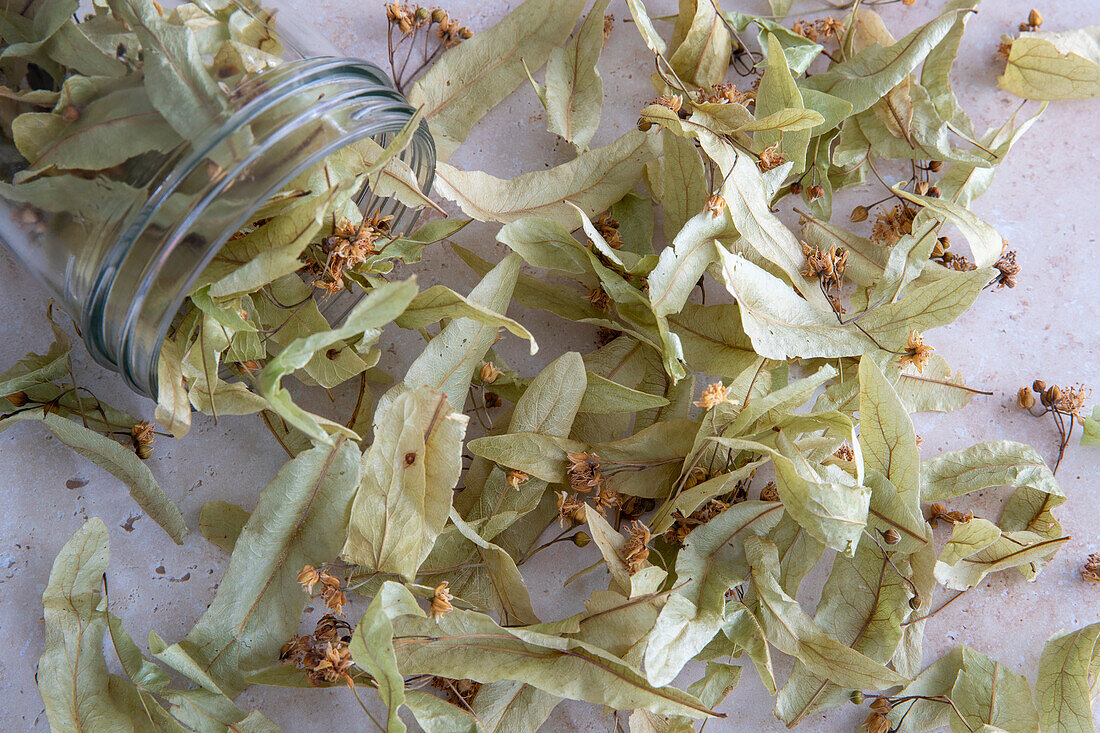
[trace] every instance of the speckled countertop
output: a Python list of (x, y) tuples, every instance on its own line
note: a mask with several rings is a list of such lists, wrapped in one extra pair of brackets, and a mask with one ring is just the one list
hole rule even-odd
[[(1100, 214), (1100, 101), (1053, 104), (999, 168), (995, 184), (975, 206), (1018, 251), (1022, 271), (1017, 288), (988, 293), (952, 326), (932, 332), (927, 340), (974, 385), (996, 392), (976, 399), (963, 412), (915, 417), (924, 457), (1001, 437), (1033, 443), (1053, 462), (1057, 439), (1049, 422), (1028, 418), (1013, 407), (1014, 390), (1038, 377), (1063, 384), (1082, 381), (1100, 388), (1100, 303), (1096, 217)], [(0, 434), (0, 695), (0, 731), (48, 729), (33, 678), (43, 641), (40, 599), (55, 552), (86, 517), (101, 516), (111, 534), (111, 606), (139, 641), (153, 628), (169, 641), (183, 636), (210, 601), (228, 557), (193, 532), (179, 548), (135, 508), (120, 483), (57, 443), (40, 427), (26, 422)], [(927, 624), (926, 663), (957, 644), (969, 644), (1033, 678), (1042, 645), (1052, 633), (1100, 620), (1100, 587), (1082, 583), (1077, 572), (1087, 554), (1100, 551), (1100, 449), (1072, 445), (1058, 474), (1069, 501), (1058, 513), (1071, 539), (1034, 584), (1011, 572), (994, 575)], [(198, 419), (186, 440), (158, 442), (151, 468), (195, 527), (202, 503), (220, 498), (251, 508), (256, 493), (285, 461), (285, 455), (255, 418)], [(506, 177), (566, 161), (571, 151), (546, 132), (533, 91), (523, 87), (479, 126), (451, 162)], [(969, 25), (955, 77), (958, 95), (981, 129), (1010, 115), (1020, 101), (996, 89), (994, 49), (1001, 33), (1013, 30), (1032, 5), (1024, 0), (987, 1)], [(606, 104), (598, 145), (633, 125), (637, 110), (652, 96), (648, 55), (632, 26), (617, 24), (599, 66), (605, 78)], [(242, 695), (241, 705), (260, 708), (288, 732), (365, 729), (363, 714), (345, 690), (302, 692), (257, 688)], [(44, 291), (14, 262), (0, 253), (0, 366), (47, 346)], [(381, 63), (386, 57), (382, 0), (299, 0), (298, 7), (320, 21), (341, 48)], [(524, 567), (536, 611), (547, 620), (571, 613), (604, 579), (593, 573), (563, 592), (562, 581), (591, 560), (571, 548), (543, 552)], [(730, 717), (707, 725), (707, 731), (782, 731), (755, 673), (746, 673), (739, 689), (721, 707)], [(511, 312), (533, 330), (543, 348), (533, 359), (512, 340), (509, 362), (529, 373), (572, 344), (590, 344), (592, 333), (516, 307)], [(132, 394), (80, 350), (73, 357), (81, 381), (110, 403), (150, 418), (153, 405)], [(609, 731), (615, 727), (610, 716), (587, 704), (560, 704), (544, 731)], [(1100, 5), (1094, 0), (1040, 2), (1050, 30), (1100, 24)], [(463, 291), (474, 278), (444, 249), (435, 249), (415, 268), (424, 284), (442, 280)], [(446, 8), (476, 30), (489, 26), (519, 0), (450, 0)], [(904, 29), (933, 15), (941, 0), (919, 0), (910, 9), (895, 3), (882, 9), (889, 23)], [(800, 731), (854, 730), (860, 712), (850, 706), (805, 720)], [(457, 241), (498, 257), (491, 227), (471, 225)], [(988, 490), (973, 503), (976, 512), (995, 516), (1006, 493)], [(398, 370), (413, 352), (396, 343), (382, 364)], [(763, 0), (724, 1), (726, 9), (762, 11)], [(675, 10), (675, 0), (649, 0), (654, 16)], [(820, 573), (803, 587), (811, 602), (823, 580)], [(610, 8), (620, 20), (629, 15), (622, 0)]]

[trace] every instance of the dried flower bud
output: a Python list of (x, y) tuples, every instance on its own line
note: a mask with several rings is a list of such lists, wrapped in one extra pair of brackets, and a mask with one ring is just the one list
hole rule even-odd
[(704, 211), (708, 212), (714, 217), (722, 216), (726, 207), (726, 201), (721, 195), (713, 194), (706, 199), (704, 206)]
[(508, 485), (515, 490), (518, 491), (521, 484), (529, 480), (529, 476), (524, 472), (514, 469), (509, 469), (506, 478)]
[(901, 539), (900, 533), (896, 529), (890, 528), (883, 533), (883, 539), (886, 544), (892, 546), (898, 544)]
[(62, 119), (66, 122), (72, 123), (78, 121), (81, 116), (79, 108), (72, 104), (68, 104), (63, 108), (61, 113)]
[(1035, 404), (1035, 398), (1033, 392), (1025, 386), (1018, 390), (1016, 403), (1018, 408), (1023, 409), (1031, 409)]
[(941, 198), (942, 194), (941, 189), (937, 186), (933, 186), (928, 189), (927, 195), (933, 198)]
[(23, 391), (18, 391), (7, 395), (4, 398), (16, 408), (24, 407), (28, 400), (28, 395)]
[(809, 188), (809, 198), (811, 201), (819, 199), (823, 196), (825, 192), (823, 187), (819, 184), (815, 184)]
[(943, 166), (943, 162), (938, 160), (931, 160), (928, 165), (928, 169), (932, 172), (939, 172)]
[(1032, 389), (1035, 393), (1041, 393), (1046, 390), (1046, 385), (1044, 381), (1038, 379), (1033, 382)]
[(918, 181), (915, 186), (915, 190), (918, 195), (925, 195), (928, 193), (930, 185), (927, 181)]
[(781, 500), (775, 482), (769, 482), (761, 490), (760, 498), (762, 501), (777, 502)]
[(848, 700), (853, 704), (857, 705), (862, 705), (864, 701), (864, 696), (861, 690), (853, 690), (850, 694)]
[(578, 532), (571, 536), (572, 543), (576, 546), (582, 548), (588, 545), (591, 541), (591, 537), (585, 532)]
[(478, 374), (479, 378), (483, 384), (492, 384), (501, 375), (502, 371), (490, 362), (484, 362), (481, 366)]
[(892, 705), (888, 699), (883, 697), (877, 697), (869, 706), (872, 711), (881, 715), (885, 715), (889, 713), (892, 708)]
[(855, 223), (867, 220), (869, 216), (869, 210), (864, 205), (857, 205), (852, 211), (849, 218), (851, 222)]
[(307, 593), (312, 594), (313, 586), (320, 581), (321, 572), (311, 565), (305, 565), (299, 573), (297, 577), (297, 581)]
[(435, 23), (442, 23), (448, 19), (448, 15), (446, 11), (440, 8), (437, 8), (431, 11), (431, 21)]
[(920, 609), (922, 603), (922, 599), (918, 596), (914, 596), (909, 599), (908, 604), (911, 609), (915, 611)]
[(450, 602), (454, 596), (448, 592), (448, 581), (443, 581), (434, 590), (434, 594), (430, 606), (430, 613), (433, 619), (437, 621), (444, 615), (454, 609)]
[(679, 112), (682, 107), (683, 99), (681, 95), (660, 95), (653, 103), (667, 108), (674, 112)]
[(1036, 9), (1031, 9), (1029, 14), (1028, 21), (1029, 26), (1034, 29), (1041, 27), (1044, 19), (1040, 12)]
[(791, 184), (789, 189), (791, 194), (796, 195), (800, 195), (803, 191), (803, 187), (802, 183), (796, 181)]
[(426, 7), (418, 6), (414, 13), (414, 18), (418, 23), (422, 23), (428, 20), (430, 16), (430, 12)]
[(1042, 392), (1040, 398), (1043, 405), (1048, 407), (1052, 407), (1058, 402), (1061, 397), (1061, 391), (1059, 386), (1055, 384), (1056, 385), (1052, 385)]
[[(889, 720), (886, 716), (879, 713), (871, 713), (868, 718), (864, 721), (864, 728), (867, 733), (887, 733), (890, 728), (890, 724)], [(906, 0), (902, 1), (906, 4)], [(910, 1), (908, 4), (912, 4)]]
[(1093, 553), (1089, 555), (1085, 563), (1082, 568), (1081, 573), (1082, 579), (1087, 582), (1096, 584), (1100, 584), (1100, 554)]

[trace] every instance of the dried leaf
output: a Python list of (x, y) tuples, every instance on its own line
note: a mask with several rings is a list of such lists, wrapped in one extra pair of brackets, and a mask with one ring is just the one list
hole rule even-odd
[(1093, 624), (1071, 632), (1059, 632), (1047, 642), (1041, 654), (1035, 690), (1040, 724), (1044, 733), (1092, 733), (1095, 729), (1091, 704), (1097, 693), (1096, 682), (1099, 661), (1097, 643), (1100, 632), (1100, 624)]
[(1006, 69), (999, 81), (999, 87), (1024, 99), (1049, 100), (1083, 99), (1100, 96), (1100, 26), (1092, 26), (1064, 32), (1035, 31), (1023, 33), (1012, 42)]
[(436, 171), (436, 187), (440, 194), (458, 204), (466, 214), (479, 221), (511, 222), (525, 217), (534, 216), (551, 219), (566, 226), (572, 226), (576, 215), (566, 202), (577, 204), (588, 216), (593, 216), (611, 206), (635, 185), (641, 176), (642, 167), (656, 156), (654, 136), (634, 130), (605, 146), (585, 152), (568, 162), (553, 168), (526, 173), (509, 180), (500, 179), (480, 171), (462, 171), (441, 162)]
[(446, 522), (451, 505), (451, 495), (461, 472), (462, 443), (468, 420), (467, 416), (451, 412), (445, 396), (427, 387), (403, 392), (379, 407), (374, 418), (374, 442), (364, 456), (361, 471), (363, 479), (355, 495), (346, 541), (340, 555), (346, 560), (378, 572), (397, 574), (412, 581)]
[(527, 0), (495, 25), (447, 51), (409, 90), (409, 99), (414, 106), (423, 108), (435, 139), (440, 160), (444, 162), (466, 137), (475, 123), (516, 89), (525, 80), (524, 62), (533, 69), (541, 66), (569, 35), (585, 4), (582, 0), (565, 0), (561, 3), (548, 4), (539, 0)]
[(182, 642), (168, 646), (150, 644), (154, 655), (214, 692), (234, 695), (245, 687), (244, 675), (269, 666), (298, 625), (308, 598), (298, 587), (297, 574), (305, 564), (320, 565), (338, 555), (343, 542), (354, 492), (359, 478), (358, 452), (352, 444), (339, 438), (333, 446), (316, 446), (288, 462), (261, 493), (258, 504), (242, 530), (212, 604)]
[(598, 126), (603, 99), (603, 83), (596, 65), (604, 45), (604, 14), (610, 0), (597, 0), (590, 9), (583, 23), (565, 47), (552, 50), (546, 64), (546, 84), (544, 101), (547, 111), (550, 131), (573, 143), (580, 152), (586, 150)]

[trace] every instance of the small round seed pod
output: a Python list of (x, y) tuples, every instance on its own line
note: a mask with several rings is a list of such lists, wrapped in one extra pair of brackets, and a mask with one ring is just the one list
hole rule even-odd
[(850, 694), (848, 700), (853, 704), (858, 706), (863, 704), (864, 700), (864, 696), (861, 690), (853, 690)]
[(919, 610), (922, 604), (922, 600), (919, 595), (910, 598), (908, 602), (909, 607), (914, 611)]
[(790, 186), (790, 193), (794, 195), (800, 195), (803, 191), (803, 184), (795, 180)]
[(850, 216), (850, 221), (854, 223), (867, 220), (869, 216), (869, 210), (864, 205), (859, 205), (852, 209)]
[(883, 533), (883, 539), (886, 544), (892, 546), (898, 544), (901, 540), (900, 534), (896, 529), (890, 528)]
[(825, 192), (823, 187), (819, 184), (815, 184), (809, 188), (809, 197), (811, 201), (816, 200), (822, 197)]
[(1035, 393), (1041, 393), (1046, 390), (1046, 385), (1044, 381), (1038, 379), (1033, 382), (1032, 389)]
[(591, 537), (585, 532), (576, 532), (571, 538), (572, 543), (576, 546), (582, 548), (588, 545), (591, 541)]
[(1028, 18), (1028, 24), (1033, 28), (1039, 28), (1043, 23), (1043, 17), (1037, 9), (1031, 9)]

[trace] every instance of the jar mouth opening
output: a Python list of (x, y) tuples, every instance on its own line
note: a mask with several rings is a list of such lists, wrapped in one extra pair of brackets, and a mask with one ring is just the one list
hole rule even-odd
[[(143, 208), (130, 218), (104, 262), (81, 315), (85, 339), (96, 360), (118, 369), (133, 390), (156, 399), (160, 350), (174, 319), (199, 276), (229, 238), (247, 223), (255, 211), (303, 172), (344, 147), (370, 137), (381, 142), (403, 129), (416, 112), (376, 66), (364, 61), (318, 57), (285, 65), (257, 77), (237, 92), (245, 101), (230, 118), (165, 164), (158, 177), (160, 182)], [(401, 157), (412, 167), (422, 191), (429, 191), (434, 177), (435, 149), (426, 124), (422, 122)], [(410, 226), (417, 214), (395, 200), (376, 197), (365, 187), (355, 198), (362, 210), (392, 215), (395, 226)], [(107, 313), (124, 313), (122, 317), (107, 318)]]

